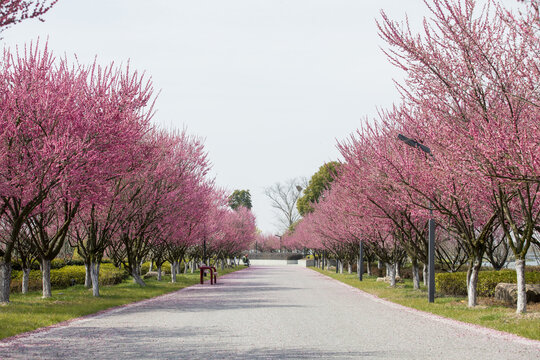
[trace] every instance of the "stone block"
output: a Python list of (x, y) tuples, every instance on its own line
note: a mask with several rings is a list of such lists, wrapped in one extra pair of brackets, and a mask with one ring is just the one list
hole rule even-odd
[[(494, 297), (499, 300), (501, 300), (509, 304), (517, 304), (517, 284), (507, 283), (498, 283), (495, 289)], [(526, 290), (527, 302), (540, 302), (540, 284), (526, 284)]]
[[(157, 278), (158, 273), (156, 272), (158, 271), (150, 271), (146, 273), (143, 277), (143, 279), (153, 278)], [(162, 271), (162, 275), (164, 274)]]

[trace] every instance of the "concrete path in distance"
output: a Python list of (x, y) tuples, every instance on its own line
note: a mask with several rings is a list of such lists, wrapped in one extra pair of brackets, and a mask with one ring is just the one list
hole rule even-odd
[(0, 342), (0, 359), (264, 359), (536, 359), (540, 359), (540, 342), (441, 318), (386, 302), (310, 270), (296, 266), (253, 267), (224, 276), (216, 286), (198, 285), (156, 298), (73, 321), (64, 326), (51, 327)]

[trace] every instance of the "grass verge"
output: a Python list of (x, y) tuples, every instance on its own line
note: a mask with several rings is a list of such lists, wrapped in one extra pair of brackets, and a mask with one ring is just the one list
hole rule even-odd
[(528, 313), (520, 315), (515, 313), (515, 308), (508, 307), (490, 298), (480, 298), (478, 307), (472, 308), (467, 308), (467, 299), (463, 297), (450, 297), (437, 295), (434, 303), (427, 302), (427, 289), (423, 287), (419, 290), (414, 290), (411, 280), (405, 279), (405, 283), (397, 284), (396, 288), (392, 288), (385, 282), (376, 282), (376, 277), (370, 277), (364, 276), (364, 281), (359, 281), (356, 274), (337, 274), (333, 271), (322, 270), (317, 268), (309, 268), (315, 271), (386, 300), (419, 310), (468, 323), (480, 325), (485, 327), (507, 332), (531, 339), (540, 340), (540, 304), (528, 304)]
[[(177, 283), (170, 283), (170, 276), (164, 276), (162, 281), (151, 279), (145, 280), (147, 287), (141, 287), (133, 282), (130, 278), (117, 285), (105, 286), (100, 287), (100, 298), (92, 297), (92, 290), (79, 285), (63, 289), (53, 290), (51, 299), (42, 299), (40, 291), (31, 292), (25, 295), (18, 293), (11, 294), (9, 305), (0, 306), (0, 339), (37, 329), (82, 316), (95, 313), (113, 307), (151, 298), (181, 289), (199, 283), (199, 273), (189, 274), (177, 275)], [(218, 270), (219, 276), (245, 268), (240, 266), (233, 269)]]

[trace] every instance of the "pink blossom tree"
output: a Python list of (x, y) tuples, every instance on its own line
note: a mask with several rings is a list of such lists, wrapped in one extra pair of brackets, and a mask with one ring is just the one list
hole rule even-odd
[(120, 207), (122, 214), (119, 227), (119, 234), (112, 246), (113, 251), (118, 261), (122, 262), (138, 284), (146, 286), (140, 275), (140, 265), (147, 256), (154, 245), (163, 243), (170, 240), (167, 235), (172, 235), (174, 239), (178, 239), (178, 234), (171, 233), (171, 225), (174, 216), (178, 216), (182, 206), (186, 208), (193, 207), (198, 197), (193, 196), (193, 191), (199, 191), (199, 182), (203, 180), (209, 169), (202, 143), (199, 139), (189, 136), (185, 131), (180, 133), (153, 132), (147, 140), (151, 145), (150, 160), (141, 171), (125, 177), (127, 188), (121, 196)]
[(223, 269), (226, 258), (237, 257), (243, 252), (249, 249), (255, 241), (256, 235), (255, 217), (251, 211), (242, 206), (233, 211), (226, 208), (221, 209), (222, 213), (220, 219), (220, 223), (212, 235), (210, 243), (210, 249), (216, 258), (220, 260)]
[(58, 0), (0, 0), (0, 32), (12, 25), (19, 23), (27, 19), (36, 18), (43, 21), (40, 17), (52, 8), (52, 6), (56, 4)]
[[(276, 251), (280, 249), (280, 245), (279, 238), (272, 234), (263, 234), (261, 233), (256, 235), (255, 240), (254, 249), (259, 252), (271, 252)], [(299, 242), (295, 243), (286, 241), (284, 241), (283, 246), (287, 248), (296, 248), (298, 249), (303, 247)], [(285, 239), (289, 239), (286, 236)]]
[[(171, 281), (176, 283), (176, 273), (179, 272), (179, 265), (181, 261), (185, 261), (185, 255), (189, 247), (197, 245), (199, 241), (208, 235), (207, 231), (212, 228), (213, 214), (218, 204), (224, 204), (225, 199), (220, 192), (215, 191), (212, 182), (203, 182), (201, 177), (198, 182), (186, 187), (184, 192), (182, 192), (173, 205), (176, 210), (170, 212), (168, 221), (169, 231), (165, 232), (167, 240), (162, 241), (165, 247), (164, 258), (171, 263)], [(159, 277), (160, 265), (157, 260), (158, 272)]]
[[(483, 199), (495, 209), (515, 257), (519, 291), (517, 311), (524, 312), (526, 308), (524, 277), (524, 259), (531, 242), (533, 230), (538, 220), (538, 163), (540, 148), (538, 137), (538, 94), (533, 84), (538, 82), (538, 54), (539, 44), (536, 23), (527, 20), (514, 21), (498, 2), (491, 1), (492, 8), (479, 9), (474, 0), (450, 2), (438, 0), (428, 4), (432, 13), (432, 20), (425, 22), (423, 37), (413, 35), (411, 31), (390, 20), (383, 13), (383, 20), (379, 25), (381, 35), (392, 47), (389, 53), (390, 60), (405, 70), (408, 78), (402, 90), (406, 104), (415, 110), (400, 124), (406, 135), (421, 140), (442, 158), (447, 171), (462, 176), (462, 184), (471, 195), (476, 192), (476, 199)], [(480, 247), (489, 234), (487, 230), (478, 242)], [(472, 178), (478, 179), (477, 186), (465, 183)], [(514, 20), (521, 18), (516, 14)]]
[(11, 53), (8, 49), (4, 53), (0, 78), (2, 132), (0, 142), (2, 153), (0, 157), (0, 194), (3, 204), (0, 210), (0, 216), (7, 230), (1, 240), (0, 283), (0, 302), (9, 302), (10, 261), (21, 228), (30, 216), (40, 216), (52, 209), (60, 202), (72, 210), (62, 213), (68, 215), (63, 224), (51, 228), (55, 234), (50, 233), (49, 239), (55, 238), (46, 251), (50, 254), (45, 257), (45, 273), (48, 259), (57, 249), (73, 216), (74, 209), (78, 208), (83, 197), (98, 197), (106, 179), (112, 176), (111, 171), (116, 163), (117, 151), (122, 145), (122, 123), (106, 116), (91, 116), (99, 101), (91, 93), (88, 78), (91, 70), (82, 66), (70, 66), (66, 59), (56, 60), (46, 47), (40, 48), (39, 44), (32, 44), (21, 52)]
[(85, 139), (92, 139), (82, 154), (89, 155), (81, 160), (85, 161), (79, 168), (82, 175), (64, 180), (60, 187), (50, 192), (46, 201), (30, 217), (28, 221), (35, 245), (39, 252), (42, 264), (44, 297), (51, 297), (49, 274), (50, 262), (60, 251), (68, 234), (69, 227), (81, 206), (85, 213), (87, 208), (90, 212), (88, 227), (84, 226), (86, 244), (91, 246), (79, 246), (86, 261), (89, 266), (94, 296), (99, 296), (98, 277), (104, 242), (108, 241), (113, 220), (111, 216), (101, 229), (95, 209), (102, 210), (101, 206), (115, 196), (111, 191), (119, 177), (132, 170), (136, 164), (133, 160), (143, 136), (147, 130), (152, 111), (151, 85), (136, 73), (130, 73), (128, 67), (124, 73), (110, 66), (104, 69), (95, 63), (85, 71), (85, 88), (79, 103), (81, 110), (79, 121), (79, 130)]

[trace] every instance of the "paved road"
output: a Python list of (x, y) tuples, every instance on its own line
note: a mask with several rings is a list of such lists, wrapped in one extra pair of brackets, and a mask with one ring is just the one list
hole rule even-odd
[(221, 278), (218, 286), (199, 285), (154, 299), (131, 305), (95, 316), (74, 321), (65, 326), (54, 327), (0, 343), (0, 359), (44, 358), (49, 359), (268, 359), (529, 359), (540, 359), (540, 343), (473, 326), (469, 326), (391, 304), (368, 295), (308, 269), (290, 266), (286, 267), (252, 267)]

